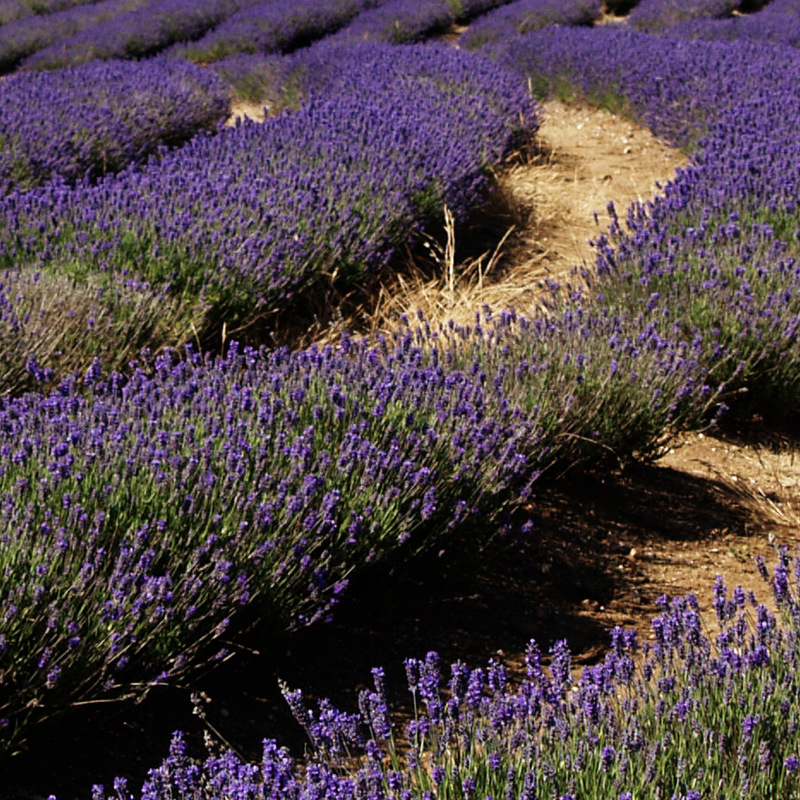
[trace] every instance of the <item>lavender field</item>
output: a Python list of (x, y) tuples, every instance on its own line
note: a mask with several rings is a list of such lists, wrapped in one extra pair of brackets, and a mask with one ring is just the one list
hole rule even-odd
[[(211, 668), (240, 658), (256, 636), (262, 647), (290, 648), (294, 637), (312, 637), (371, 582), (386, 589), (437, 554), (464, 551), (463, 569), (496, 541), (537, 540), (536, 504), (559, 476), (654, 463), (686, 435), (755, 420), (791, 427), (797, 420), (800, 379), (800, 65), (794, 43), (800, 30), (800, 1), (643, 0), (634, 5), (590, 0), (306, 0), (156, 0), (80, 2), (0, 1), (0, 597), (0, 797), (65, 796), (55, 768), (51, 786), (3, 789), (3, 765), (42, 764), (79, 709), (133, 704), (168, 686), (184, 690)], [(800, 564), (787, 547), (775, 546), (773, 563), (758, 562), (770, 601), (718, 578), (712, 598), (662, 597), (653, 611), (649, 640), (615, 624), (605, 650), (579, 674), (565, 639), (527, 646), (523, 675), (512, 676), (495, 653), (476, 665), (410, 652), (404, 666), (410, 694), (399, 717), (390, 706), (384, 668), (376, 665), (346, 710), (282, 683), (284, 701), (307, 738), (305, 753), (269, 738), (257, 763), (210, 730), (207, 755), (177, 731), (160, 764), (133, 763), (127, 777), (87, 776), (82, 796), (95, 799), (250, 798), (401, 800), (799, 798), (800, 762)], [(546, 100), (604, 108), (633, 121), (687, 154), (688, 164), (651, 199), (609, 210), (612, 223), (593, 240), (594, 262), (540, 281), (529, 308), (477, 307), (469, 325), (405, 314), (371, 335), (358, 326), (311, 347), (286, 344), (286, 319), (302, 326), (316, 303), (343, 315), (350, 299), (373, 293), (448, 224), (462, 232), (497, 199), (502, 171), (533, 157)], [(233, 103), (263, 104), (266, 119), (224, 126)]]

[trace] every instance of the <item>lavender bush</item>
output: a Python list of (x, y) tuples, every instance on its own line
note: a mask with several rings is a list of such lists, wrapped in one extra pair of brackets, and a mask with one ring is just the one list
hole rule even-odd
[(661, 613), (652, 620), (653, 641), (640, 645), (635, 632), (614, 628), (606, 659), (574, 680), (567, 641), (555, 642), (546, 669), (540, 647), (532, 640), (526, 654), (527, 677), (518, 687), (511, 684), (502, 663), (492, 659), (486, 668), (472, 668), (457, 661), (444, 676), (436, 652), (405, 661), (415, 716), (401, 732), (392, 721), (386, 698), (385, 671), (373, 668), (374, 688), (360, 691), (358, 712), (342, 712), (323, 700), (316, 711), (306, 706), (301, 692), (284, 689), (285, 697), (309, 736), (313, 751), (299, 764), (274, 741), (265, 741), (262, 763), (246, 764), (230, 751), (219, 750), (201, 764), (187, 757), (182, 735), (175, 734), (168, 759), (150, 773), (141, 790), (132, 793), (125, 780), (117, 779), (112, 793), (95, 786), (96, 800), (241, 797), (262, 800), (417, 798), (552, 797), (562, 800), (653, 797), (698, 800), (702, 798), (800, 798), (800, 705), (798, 701), (798, 634), (800, 599), (790, 584), (790, 560), (784, 548), (771, 580), (781, 619), (738, 587), (730, 594), (720, 576), (714, 590), (715, 633), (694, 596), (658, 601)]
[(554, 24), (581, 25), (590, 25), (600, 16), (602, 3), (597, 0), (570, 0), (570, 2), (558, 2), (554, 0), (517, 0), (485, 15), (473, 23), (461, 39), (461, 45), (468, 49), (475, 49), (493, 41), (504, 40), (515, 34), (523, 34), (541, 27)]
[(175, 43), (198, 37), (238, 11), (247, 0), (154, 0), (142, 8), (118, 15), (88, 27), (84, 27), (68, 38), (60, 38), (51, 45), (37, 51), (22, 62), (25, 69), (51, 69), (78, 64), (95, 59), (138, 58), (154, 54)]
[(640, 30), (650, 32), (659, 32), (683, 20), (717, 18), (730, 16), (731, 12), (739, 7), (740, 0), (686, 0), (640, 0), (630, 14), (628, 20), (630, 25)]
[(28, 17), (33, 16), (33, 11), (30, 6), (22, 0), (0, 0), (0, 25), (4, 25), (10, 22)]
[(21, 61), (31, 54), (56, 42), (67, 39), (83, 29), (148, 6), (153, 0), (103, 0), (95, 4), (80, 6), (50, 15), (21, 19), (0, 27), (0, 73), (7, 73), (16, 68)]
[(492, 513), (530, 481), (525, 454), (535, 446), (536, 432), (502, 397), (502, 387), (479, 373), (442, 368), (419, 348), (410, 332), (393, 343), (345, 343), (340, 350), (230, 354), (217, 361), (190, 354), (180, 363), (166, 355), (136, 368), (128, 381), (116, 374), (104, 379), (97, 361), (80, 381), (63, 382), (52, 394), (30, 395), (0, 402), (3, 569), (0, 585), (4, 611), (0, 623), (0, 724), (4, 751), (20, 739), (29, 725), (75, 702), (139, 692), (190, 667), (231, 624), (235, 630), (244, 609), (257, 603), (260, 618), (278, 630), (308, 624), (325, 615), (354, 568), (429, 547), (438, 538), (482, 511)]
[(734, 17), (721, 20), (697, 20), (680, 23), (671, 27), (667, 32), (671, 36), (687, 39), (719, 40), (728, 41), (740, 40), (763, 41), (793, 47), (800, 47), (800, 3), (788, 2), (784, 3), (774, 2), (758, 13)]
[(5, 729), (4, 748), (13, 747), (37, 721), (76, 702), (136, 694), (217, 655), (208, 647), (229, 629), (235, 632), (255, 603), (261, 620), (280, 631), (325, 617), (352, 572), (387, 559), (408, 558), (479, 522), (482, 528), (528, 498), (539, 473), (555, 465), (659, 453), (677, 430), (703, 425), (721, 390), (706, 383), (701, 343), (665, 339), (652, 321), (628, 317), (624, 308), (589, 303), (582, 309), (573, 304), (561, 314), (526, 321), (508, 313), (478, 318), (474, 326), (408, 327), (389, 341), (343, 339), (340, 347), (300, 352), (248, 350), (215, 360), (190, 353), (182, 362), (165, 356), (137, 366), (129, 380), (114, 373), (104, 380), (99, 361), (79, 380), (64, 381), (50, 394), (32, 394), (0, 403), (0, 488), (4, 496), (1, 640), (0, 718)]
[(328, 40), (336, 42), (353, 43), (366, 41), (400, 43), (419, 41), (435, 33), (445, 30), (456, 22), (466, 20), (502, 4), (504, 0), (425, 0), (421, 2), (409, 2), (405, 0), (390, 0), (374, 10), (362, 13), (351, 23)]
[(297, 108), (301, 100), (300, 95), (301, 87), (297, 86), (298, 75), (294, 67), (295, 63), (292, 59), (278, 54), (239, 54), (229, 56), (213, 63), (210, 68), (231, 87), (234, 97), (242, 101), (266, 106), (271, 114), (276, 114), (288, 108)]
[(18, 394), (27, 389), (39, 388), (53, 382), (56, 375), (71, 374), (85, 367), (95, 358), (101, 358), (108, 369), (125, 369), (144, 346), (157, 347), (191, 336), (191, 319), (186, 319), (186, 310), (163, 293), (129, 279), (75, 281), (65, 276), (26, 268), (6, 270), (0, 279), (0, 385), (4, 394)]
[[(624, 224), (616, 225), (609, 239), (598, 241), (601, 279), (594, 291), (606, 292), (602, 274), (624, 278), (641, 305), (661, 305), (663, 315), (686, 314), (686, 335), (712, 336), (719, 341), (720, 352), (739, 353), (742, 361), (737, 376), (753, 405), (793, 413), (798, 385), (795, 325), (798, 241), (797, 186), (798, 141), (794, 118), (780, 111), (790, 106), (798, 69), (790, 51), (744, 43), (725, 44), (685, 42), (621, 31), (586, 32), (566, 29), (531, 33), (503, 58), (542, 80), (542, 86), (558, 86), (588, 98), (607, 98), (647, 121), (655, 131), (684, 143), (701, 141), (692, 165), (678, 176), (653, 203), (630, 209)], [(632, 71), (650, 58), (660, 69), (642, 73), (635, 85), (628, 78)]]
[(0, 156), (0, 196), (14, 189), (25, 191), (58, 175), (70, 182), (84, 176), (95, 177), (121, 168), (132, 162), (142, 162), (161, 147), (180, 144), (201, 130), (215, 130), (227, 114), (230, 100), (225, 84), (214, 75), (189, 64), (159, 59), (139, 63), (121, 62), (95, 63), (44, 74), (17, 74), (0, 84), (0, 141), (4, 142)]
[(250, 322), (256, 313), (268, 314), (308, 282), (327, 278), (348, 282), (384, 265), (393, 248), (402, 244), (445, 203), (461, 216), (487, 184), (482, 170), (500, 160), (515, 144), (521, 129), (535, 128), (535, 108), (516, 79), (485, 60), (449, 49), (372, 47), (355, 50), (336, 76), (317, 78), (335, 93), (318, 95), (297, 112), (261, 124), (244, 124), (213, 137), (200, 137), (144, 169), (130, 169), (95, 186), (80, 184), (73, 192), (54, 185), (2, 201), (1, 237), (7, 265), (37, 261), (46, 253), (46, 267), (78, 277), (89, 274), (130, 275), (156, 286), (168, 285), (172, 293), (199, 307), (211, 324), (233, 327)]
[(172, 48), (169, 54), (203, 63), (213, 62), (235, 54), (272, 53), (286, 51), (321, 37), (344, 25), (361, 12), (379, 5), (378, 0), (316, 0), (299, 4), (290, 0), (273, 0), (244, 8), (197, 41)]

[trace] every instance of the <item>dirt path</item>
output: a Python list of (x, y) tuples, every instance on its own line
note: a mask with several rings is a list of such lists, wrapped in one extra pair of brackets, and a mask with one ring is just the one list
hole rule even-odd
[(523, 247), (529, 251), (531, 261), (547, 273), (563, 274), (576, 264), (589, 265), (593, 264), (593, 251), (588, 242), (611, 223), (606, 207), (612, 199), (621, 217), (633, 202), (644, 202), (657, 193), (659, 184), (665, 184), (687, 160), (682, 154), (654, 137), (647, 129), (604, 110), (568, 106), (555, 101), (544, 104), (539, 140), (540, 155), (532, 163), (514, 167), (503, 177), (502, 186), (519, 208), (529, 210), (530, 224), (521, 236)]
[[(542, 124), (536, 138), (534, 157), (498, 173), (495, 195), (482, 214), (476, 215), (471, 228), (447, 231), (448, 236), (431, 237), (426, 258), (385, 286), (374, 309), (369, 310), (375, 329), (403, 314), (422, 309), (431, 320), (471, 321), (475, 308), (487, 302), (495, 308), (513, 307), (525, 313), (540, 296), (539, 283), (545, 278), (564, 278), (575, 265), (591, 266), (594, 256), (589, 242), (609, 227), (608, 204), (612, 199), (621, 217), (632, 202), (647, 200), (687, 162), (683, 155), (654, 137), (647, 129), (603, 110), (569, 106), (553, 101), (542, 104)], [(481, 241), (476, 255), (474, 239)]]

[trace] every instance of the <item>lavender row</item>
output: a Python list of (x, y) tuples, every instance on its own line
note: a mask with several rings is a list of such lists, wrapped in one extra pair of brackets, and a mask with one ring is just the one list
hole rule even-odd
[(93, 59), (138, 58), (154, 54), (177, 42), (197, 38), (235, 13), (247, 4), (248, 0), (154, 0), (143, 7), (91, 25), (68, 37), (58, 37), (49, 46), (39, 49), (25, 59), (22, 65), (24, 69), (50, 69), (79, 64)]
[(15, 69), (22, 60), (39, 50), (57, 42), (65, 40), (82, 30), (105, 22), (138, 9), (147, 8), (154, 0), (103, 0), (95, 4), (80, 6), (46, 16), (37, 16), (27, 19), (21, 19), (0, 27), (0, 73), (6, 73)]
[(640, 30), (650, 32), (660, 32), (675, 24), (686, 20), (720, 18), (730, 16), (733, 11), (738, 9), (741, 4), (741, 0), (678, 0), (640, 0), (630, 14), (628, 20), (630, 25)]
[(800, 4), (795, 0), (787, 0), (783, 2), (772, 2), (758, 13), (739, 16), (723, 20), (699, 20), (679, 23), (668, 30), (669, 35), (687, 39), (696, 39), (732, 41), (738, 40), (763, 41), (793, 47), (800, 47)]
[(80, 5), (88, 5), (96, 0), (0, 0), (0, 26), (12, 21), (39, 15), (48, 14), (65, 10)]
[(125, 381), (116, 374), (103, 381), (97, 363), (80, 383), (64, 384), (53, 394), (3, 401), (0, 411), (3, 572), (0, 580), (3, 614), (0, 624), (0, 732), (4, 749), (21, 740), (30, 724), (77, 700), (124, 695), (181, 674), (230, 628), (235, 631), (243, 611), (256, 603), (261, 617), (276, 630), (304, 625), (326, 615), (354, 568), (429, 545), (420, 528), (442, 532), (468, 519), (524, 476), (524, 448), (534, 441), (530, 427), (502, 404), (502, 394), (480, 375), (438, 368), (406, 337), (389, 348), (357, 346), (352, 353), (314, 350), (302, 354), (245, 352), (214, 361), (190, 355), (180, 363), (163, 356)]
[(409, 558), (457, 531), (489, 531), (497, 518), (528, 499), (538, 475), (552, 466), (634, 453), (644, 458), (662, 452), (676, 431), (704, 424), (723, 392), (703, 366), (714, 341), (681, 339), (679, 323), (588, 300), (581, 306), (574, 300), (530, 321), (510, 314), (479, 316), (472, 327), (407, 327), (389, 340), (342, 340), (340, 348), (231, 352), (216, 360), (189, 353), (182, 362), (166, 356), (136, 365), (128, 380), (115, 373), (104, 379), (98, 360), (80, 381), (65, 381), (51, 394), (31, 394), (0, 402), (0, 539), (3, 543), (0, 633), (0, 728), (4, 749), (14, 746), (41, 719), (74, 702), (128, 696), (220, 655), (220, 637), (233, 635), (253, 611), (277, 632), (324, 618), (354, 572), (386, 559)]
[(74, 276), (128, 276), (169, 290), (216, 326), (226, 321), (229, 329), (250, 322), (255, 314), (269, 314), (307, 283), (331, 278), (347, 283), (383, 266), (394, 248), (403, 244), (445, 203), (461, 216), (487, 184), (483, 172), (513, 147), (519, 132), (536, 126), (535, 108), (518, 80), (480, 57), (441, 49), (369, 46), (341, 52), (330, 96), (318, 95), (297, 113), (228, 130), (213, 137), (196, 137), (186, 146), (141, 169), (131, 168), (94, 186), (83, 183), (70, 191), (56, 184), (3, 200), (0, 231), (5, 266), (32, 264), (46, 271)]
[(273, 0), (241, 10), (195, 42), (178, 45), (170, 50), (168, 54), (202, 63), (214, 62), (235, 54), (276, 53), (290, 50), (327, 34), (345, 25), (359, 14), (380, 4), (380, 0), (310, 0), (299, 4), (290, 0)]
[(354, 5), (353, 0), (318, 0), (290, 13), (282, 2), (243, 12), (196, 43), (174, 48), (173, 53), (204, 62), (211, 61), (216, 72), (228, 81), (237, 97), (250, 102), (265, 104), (273, 115), (288, 108), (296, 109), (313, 92), (331, 90), (331, 77), (339, 73), (349, 57), (350, 47), (368, 42), (378, 42), (399, 44), (420, 41), (435, 33), (501, 4), (503, 0), (472, 0), (468, 3), (433, 0), (409, 3), (404, 0), (359, 1), (362, 10), (346, 25), (337, 30), (338, 25), (316, 26), (327, 34), (312, 45), (283, 58), (274, 51), (292, 49), (297, 41), (297, 35), (313, 28), (321, 10), (332, 6), (338, 21), (342, 19), (341, 8)]
[(470, 49), (476, 49), (490, 42), (502, 40), (515, 34), (523, 34), (544, 26), (555, 24), (580, 25), (590, 25), (600, 17), (602, 4), (599, 0), (572, 0), (568, 2), (560, 2), (556, 0), (517, 0), (485, 15), (474, 22), (462, 37), (460, 46)]
[(88, 64), (51, 73), (23, 73), (12, 76), (0, 85), (0, 141), (4, 142), (0, 156), (0, 196), (14, 190), (25, 191), (58, 176), (71, 183), (84, 176), (93, 177), (119, 170), (131, 162), (141, 162), (161, 147), (181, 144), (201, 130), (216, 130), (227, 115), (230, 102), (228, 87), (216, 75), (186, 63), (158, 59), (138, 63), (114, 61)]
[(504, 0), (423, 0), (417, 3), (406, 0), (390, 0), (377, 8), (359, 15), (347, 26), (328, 39), (333, 42), (350, 44), (367, 41), (373, 42), (408, 43), (422, 40), (436, 33), (441, 33), (459, 21), (463, 21), (503, 4)]
[(718, 576), (713, 596), (714, 622), (702, 613), (696, 596), (658, 600), (660, 613), (650, 621), (653, 639), (641, 645), (635, 631), (613, 628), (609, 651), (601, 663), (585, 668), (576, 681), (567, 641), (557, 641), (546, 655), (534, 640), (526, 648), (526, 678), (515, 686), (501, 661), (493, 659), (482, 669), (455, 662), (446, 674), (436, 652), (404, 661), (415, 717), (402, 728), (393, 719), (386, 697), (387, 677), (383, 668), (372, 669), (373, 687), (359, 691), (357, 709), (341, 711), (324, 699), (313, 709), (299, 691), (284, 687), (284, 697), (310, 739), (310, 754), (298, 762), (274, 740), (265, 740), (261, 763), (247, 764), (231, 751), (216, 752), (202, 762), (189, 758), (182, 734), (175, 734), (167, 757), (137, 791), (119, 777), (110, 792), (95, 786), (95, 800), (159, 800), (168, 797), (203, 800), (224, 796), (260, 800), (413, 800), (417, 798), (557, 798), (561, 800), (626, 800), (667, 797), (675, 800), (793, 798), (800, 797), (800, 685), (799, 676), (800, 598), (790, 572), (794, 566), (783, 547), (772, 577), (762, 561), (758, 567), (772, 586), (780, 616), (737, 586), (731, 593)]

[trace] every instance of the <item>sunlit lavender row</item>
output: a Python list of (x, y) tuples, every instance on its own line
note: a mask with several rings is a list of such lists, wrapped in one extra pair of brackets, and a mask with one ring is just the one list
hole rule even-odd
[(332, 33), (349, 22), (360, 13), (381, 5), (381, 0), (310, 0), (301, 4), (287, 0), (273, 0), (246, 7), (196, 41), (171, 48), (169, 54), (203, 63), (210, 63), (235, 54), (271, 53), (286, 51)]
[(795, 0), (775, 0), (758, 13), (738, 16), (720, 20), (696, 20), (684, 22), (673, 26), (667, 31), (668, 35), (691, 39), (764, 41), (794, 47), (800, 47), (800, 3)]
[[(344, 284), (383, 267), (394, 248), (404, 245), (427, 221), (437, 218), (445, 204), (461, 217), (487, 186), (484, 170), (499, 161), (515, 146), (519, 135), (536, 128), (536, 111), (521, 82), (485, 59), (456, 51), (421, 47), (401, 50), (375, 45), (333, 52), (328, 59), (329, 73), (314, 78), (331, 92), (319, 92), (299, 112), (196, 139), (142, 169), (131, 168), (96, 185), (82, 184), (70, 191), (57, 184), (5, 198), (0, 213), (1, 261), (7, 267), (31, 265), (46, 275), (70, 276), (82, 282), (120, 278), (146, 282), (154, 291), (165, 287), (194, 314), (195, 328), (248, 325), (257, 314), (274, 314), (285, 300), (313, 281), (337, 280)], [(34, 341), (20, 350), (38, 356)]]
[(517, 0), (483, 16), (472, 24), (461, 39), (460, 45), (468, 49), (475, 49), (493, 41), (502, 40), (510, 36), (527, 33), (538, 28), (553, 24), (566, 25), (590, 25), (600, 17), (602, 3), (598, 0), (565, 0), (561, 2), (557, 0)]
[(216, 130), (228, 114), (230, 100), (227, 85), (214, 74), (185, 63), (160, 59), (142, 62), (99, 62), (45, 74), (18, 74), (0, 84), (0, 196), (13, 190), (24, 191), (47, 181), (57, 175), (67, 181), (98, 176), (144, 160), (161, 147), (181, 144), (202, 130)]
[(744, 3), (740, 0), (687, 0), (640, 0), (629, 16), (630, 25), (640, 30), (651, 32), (660, 32), (674, 24), (688, 20), (722, 18), (731, 16), (732, 12), (739, 9), (742, 5), (763, 5), (763, 2), (753, 3)]
[(800, 798), (800, 660), (800, 598), (790, 570), (800, 570), (782, 549), (772, 575), (759, 563), (780, 611), (777, 617), (753, 595), (735, 587), (731, 593), (720, 576), (714, 589), (713, 613), (702, 615), (696, 596), (659, 600), (660, 612), (651, 622), (654, 639), (641, 644), (635, 632), (615, 627), (605, 660), (574, 678), (568, 642), (558, 640), (547, 654), (532, 640), (526, 651), (526, 679), (515, 686), (500, 660), (475, 669), (456, 661), (446, 671), (435, 651), (404, 662), (415, 715), (403, 728), (393, 720), (386, 698), (386, 677), (383, 668), (372, 669), (373, 688), (360, 690), (357, 709), (340, 710), (324, 699), (315, 709), (305, 702), (301, 691), (285, 686), (283, 694), (310, 740), (310, 754), (299, 763), (274, 740), (265, 740), (262, 762), (249, 765), (224, 747), (201, 762), (188, 757), (182, 734), (175, 734), (166, 760), (150, 772), (141, 790), (118, 778), (113, 788), (94, 787), (96, 800), (150, 800), (234, 797), (257, 800), (410, 800), (418, 798), (556, 798), (560, 800), (636, 800), (643, 798), (754, 800)]
[(50, 69), (79, 64), (96, 59), (127, 58), (140, 58), (158, 53), (174, 43), (196, 38), (234, 14), (249, 0), (154, 0), (143, 7), (85, 28), (68, 38), (60, 38), (44, 49), (39, 49), (25, 60), (22, 67), (32, 69)]
[(505, 0), (420, 0), (413, 2), (406, 0), (390, 0), (376, 9), (359, 15), (347, 26), (330, 38), (332, 42), (352, 44), (365, 41), (374, 42), (406, 43), (418, 41), (430, 35), (444, 32), (457, 21), (462, 21), (502, 4)]
[(150, 5), (153, 0), (102, 0), (101, 2), (83, 5), (49, 15), (40, 15), (11, 22), (0, 27), (0, 72), (7, 73), (16, 68), (23, 59), (55, 42), (68, 39), (79, 31)]
[(129, 379), (117, 374), (104, 378), (98, 361), (81, 380), (66, 381), (52, 393), (8, 399), (2, 403), (0, 452), (4, 569), (0, 585), (5, 611), (0, 621), (4, 747), (12, 747), (33, 724), (75, 702), (136, 693), (218, 655), (210, 645), (223, 634), (234, 635), (257, 610), (261, 623), (277, 632), (324, 617), (352, 572), (427, 550), (451, 534), (473, 529), (484, 540), (502, 515), (529, 499), (537, 477), (551, 466), (662, 452), (676, 431), (704, 425), (725, 392), (703, 367), (715, 342), (680, 338), (680, 320), (663, 325), (659, 316), (587, 299), (533, 320), (488, 313), (469, 328), (409, 326), (391, 341), (343, 340), (339, 348), (231, 353), (216, 360), (189, 353), (181, 362), (166, 356), (139, 365)]
[[(598, 243), (600, 271), (622, 277), (642, 296), (642, 302), (659, 303), (665, 315), (677, 313), (695, 320), (688, 330), (715, 331), (723, 349), (729, 346), (741, 353), (744, 377), (755, 354), (765, 369), (749, 376), (746, 389), (753, 407), (795, 409), (798, 375), (796, 356), (792, 356), (796, 319), (791, 309), (797, 297), (798, 205), (800, 143), (793, 99), (800, 76), (793, 50), (754, 45), (746, 41), (729, 44), (689, 42), (614, 30), (564, 29), (533, 32), (500, 57), (548, 92), (549, 88), (625, 110), (644, 120), (656, 132), (688, 147), (701, 141), (691, 166), (678, 175), (652, 203), (629, 211), (623, 227)], [(642, 72), (635, 83), (627, 78), (643, 59), (660, 66)], [(601, 280), (595, 290), (606, 292)], [(762, 302), (769, 307), (755, 312)]]

